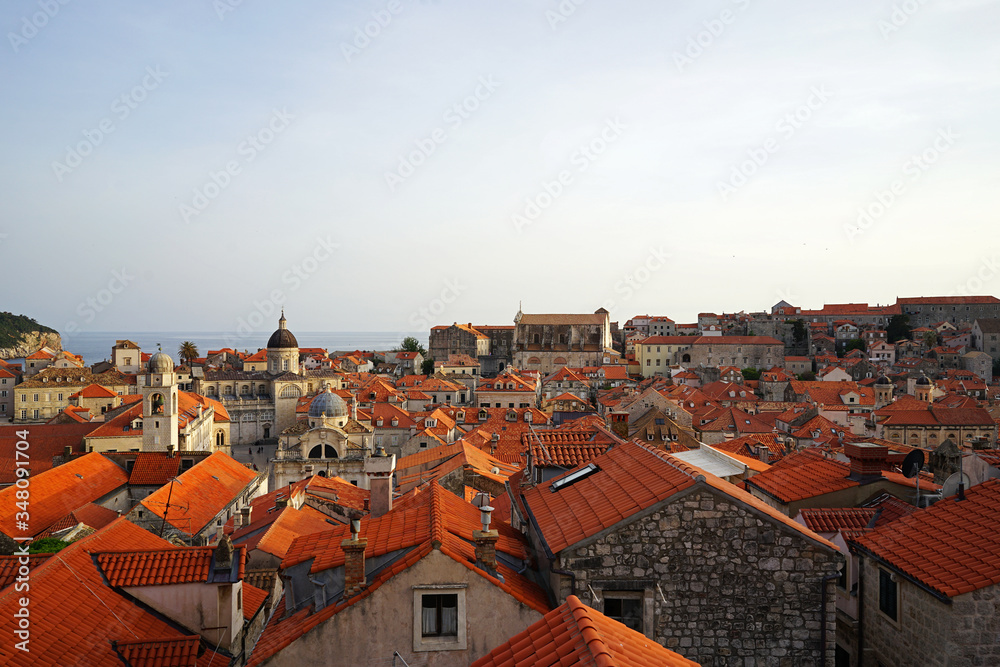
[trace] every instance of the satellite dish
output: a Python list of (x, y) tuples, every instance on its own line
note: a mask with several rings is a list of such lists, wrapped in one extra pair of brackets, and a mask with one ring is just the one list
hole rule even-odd
[(971, 480), (968, 474), (956, 472), (947, 478), (943, 484), (941, 490), (941, 496), (944, 498), (957, 494), (959, 485), (960, 475), (964, 482), (964, 487), (967, 491), (971, 485)]
[(902, 464), (902, 474), (908, 478), (915, 478), (924, 465), (925, 456), (923, 451), (919, 449), (913, 449), (905, 458)]

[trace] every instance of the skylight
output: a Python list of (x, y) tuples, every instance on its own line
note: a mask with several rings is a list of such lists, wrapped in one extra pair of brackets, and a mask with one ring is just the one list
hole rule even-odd
[(583, 467), (555, 481), (551, 485), (551, 491), (554, 492), (573, 484), (599, 471), (599, 468), (594, 463), (590, 463)]

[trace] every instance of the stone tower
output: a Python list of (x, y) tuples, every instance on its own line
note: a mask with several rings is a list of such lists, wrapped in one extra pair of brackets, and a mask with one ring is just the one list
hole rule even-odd
[(272, 334), (267, 343), (268, 372), (275, 375), (287, 372), (299, 374), (299, 353), (297, 340), (293, 334), (287, 329), (286, 320), (282, 311), (278, 329)]
[(145, 375), (140, 376), (143, 404), (142, 416), (143, 424), (143, 451), (176, 451), (178, 446), (178, 390), (173, 362), (170, 356), (160, 351), (150, 357)]
[(875, 382), (873, 386), (875, 393), (875, 410), (892, 403), (893, 399), (894, 387), (892, 381), (888, 379), (885, 375), (880, 375)]

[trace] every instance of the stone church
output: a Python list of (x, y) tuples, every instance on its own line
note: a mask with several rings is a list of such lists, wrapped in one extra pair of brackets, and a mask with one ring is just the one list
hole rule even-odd
[(602, 307), (593, 314), (525, 314), (519, 310), (515, 318), (513, 366), (523, 370), (534, 370), (546, 375), (566, 366), (575, 368), (606, 365), (619, 356), (613, 349), (609, 312)]
[(372, 454), (374, 432), (371, 427), (358, 422), (350, 413), (344, 400), (328, 388), (315, 396), (310, 403), (307, 420), (300, 421), (282, 432), (276, 456), (271, 462), (269, 488), (275, 489), (314, 475), (329, 477), (339, 477), (363, 488), (368, 488), (368, 481), (365, 469), (366, 461)]
[(222, 402), (231, 417), (230, 435), (232, 445), (249, 445), (261, 439), (276, 438), (286, 429), (296, 424), (296, 406), (299, 398), (330, 386), (340, 388), (340, 376), (334, 371), (326, 369), (306, 370), (300, 366), (299, 346), (295, 336), (287, 327), (283, 311), (277, 328), (269, 338), (266, 350), (266, 370), (206, 370), (203, 377), (194, 379), (194, 392)]

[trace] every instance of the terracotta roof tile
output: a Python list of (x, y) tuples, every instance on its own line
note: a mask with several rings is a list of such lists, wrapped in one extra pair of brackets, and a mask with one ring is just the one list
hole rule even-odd
[[(90, 664), (109, 665), (121, 664), (112, 647), (112, 641), (145, 641), (184, 638), (186, 634), (167, 621), (108, 586), (92, 558), (91, 553), (113, 549), (161, 549), (170, 546), (167, 542), (123, 519), (118, 519), (109, 526), (66, 547), (33, 570), (31, 576), (31, 653), (16, 650), (11, 640), (0, 641), (0, 664), (21, 667), (62, 667), (79, 663), (81, 656), (86, 656)], [(0, 633), (7, 638), (14, 637), (15, 615), (22, 593), (9, 586), (0, 593)]]
[(144, 508), (159, 517), (163, 517), (169, 493), (170, 505), (166, 522), (189, 535), (198, 533), (226, 506), (230, 503), (247, 487), (257, 474), (225, 453), (218, 451), (185, 472), (179, 477), (180, 483), (165, 485), (141, 501)]
[[(20, 564), (18, 560), (24, 556), (14, 555), (0, 555), (0, 590), (13, 583), (18, 575), (18, 571)], [(31, 571), (46, 561), (53, 554), (47, 553), (40, 554), (30, 554), (28, 557), (28, 567)]]
[(955, 496), (944, 499), (925, 509), (917, 511), (871, 531), (856, 540), (855, 545), (896, 569), (948, 597), (952, 597), (1000, 583), (1000, 532), (995, 530), (996, 517), (1000, 509), (1000, 480), (990, 479), (966, 491), (966, 499), (961, 501)]
[(569, 595), (564, 603), (517, 635), (473, 663), (471, 667), (560, 667), (572, 665), (595, 665), (600, 667), (697, 667), (698, 663), (689, 660), (661, 646), (654, 641), (595, 610), (585, 605), (574, 595)]
[(196, 667), (198, 654), (201, 644), (201, 638), (197, 635), (182, 637), (125, 641), (116, 641), (113, 645), (115, 650), (128, 667)]
[(177, 476), (180, 464), (180, 458), (176, 456), (171, 457), (167, 453), (155, 452), (142, 452), (137, 454), (133, 468), (129, 478), (129, 485), (150, 485), (161, 486), (169, 482), (171, 478)]
[(15, 514), (21, 510), (15, 504), (16, 487), (12, 486), (0, 490), (0, 531), (12, 537), (18, 536), (37, 535), (83, 504), (97, 500), (126, 484), (129, 478), (124, 470), (112, 461), (96, 452), (92, 452), (30, 478), (30, 517), (28, 530), (19, 530), (15, 524)]
[[(215, 547), (175, 547), (170, 549), (114, 551), (95, 553), (96, 561), (111, 586), (121, 587), (144, 586), (202, 582), (208, 582)], [(239, 560), (239, 578), (241, 578), (245, 565), (245, 550), (235, 546), (233, 558)]]

